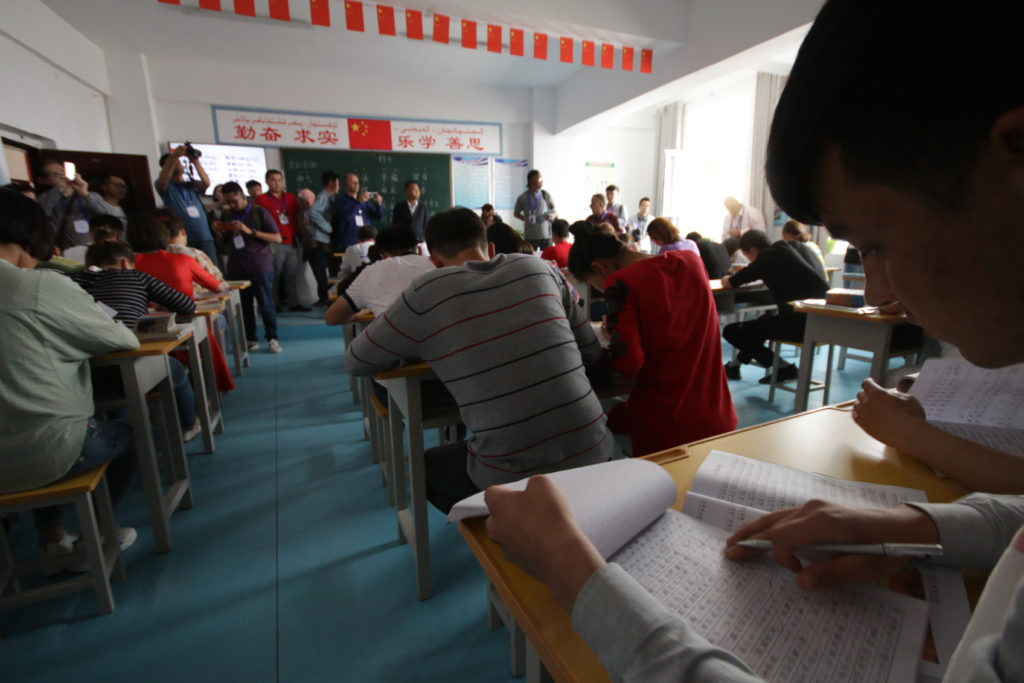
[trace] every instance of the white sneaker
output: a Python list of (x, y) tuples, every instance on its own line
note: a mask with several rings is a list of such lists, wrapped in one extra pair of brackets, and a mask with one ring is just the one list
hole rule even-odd
[(183, 442), (188, 442), (194, 439), (202, 430), (201, 424), (199, 422), (197, 418), (194, 422), (192, 427), (186, 430), (182, 434), (182, 438)]
[[(40, 547), (40, 553), (41, 557), (50, 558), (55, 558), (73, 553), (75, 544), (78, 539), (77, 535), (67, 533), (57, 542), (49, 543)], [(65, 562), (64, 563), (54, 562), (53, 564), (44, 569), (40, 572), (43, 576), (48, 577), (54, 576), (63, 572), (69, 568), (69, 563)]]
[(271, 339), (268, 343), (269, 350), (273, 353), (279, 353), (282, 351), (282, 347), (277, 339)]
[[(137, 539), (138, 534), (135, 528), (131, 527), (119, 527), (118, 539), (120, 550), (123, 551), (131, 547)], [(71, 562), (68, 568), (71, 572), (78, 573), (84, 573), (90, 570), (87, 557), (79, 561)], [(80, 540), (76, 542), (74, 547), (76, 551), (84, 550)], [(101, 534), (101, 544), (106, 541)]]
[(247, 344), (247, 348), (250, 350), (258, 349), (259, 347), (259, 342), (254, 340), (252, 341), (248, 341)]

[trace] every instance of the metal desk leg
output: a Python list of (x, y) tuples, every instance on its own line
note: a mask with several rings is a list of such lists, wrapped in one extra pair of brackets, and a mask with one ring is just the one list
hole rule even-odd
[(879, 330), (875, 344), (871, 351), (873, 355), (871, 364), (870, 375), (880, 386), (886, 386), (886, 378), (888, 366), (888, 358), (893, 328), (892, 325), (887, 324), (879, 326), (884, 329)]
[(405, 455), (403, 428), (403, 418), (399, 407), (391, 393), (389, 386), (389, 422), (391, 441), (390, 478), (393, 491), (393, 503), (396, 510), (398, 529), (398, 540), (399, 544), (407, 543), (412, 532), (406, 530), (404, 522), (408, 504), (405, 473)]
[(525, 645), (526, 665), (526, 679), (527, 683), (552, 683), (553, 679), (545, 668), (532, 644), (527, 640)]
[(814, 356), (815, 341), (811, 329), (811, 324), (808, 320), (803, 343), (799, 366), (795, 399), (795, 411), (799, 413), (807, 410), (808, 401)]
[[(196, 416), (202, 428), (203, 453), (213, 453), (215, 449), (213, 431), (212, 411), (209, 400), (209, 393), (206, 386), (206, 375), (203, 368), (203, 363), (200, 338), (206, 336), (197, 329), (187, 343), (189, 359), (189, 372), (195, 398)], [(206, 326), (203, 317), (198, 315), (193, 318), (193, 326), (201, 325)]]
[[(216, 384), (216, 378), (213, 361), (212, 348), (209, 335), (210, 331), (208, 326), (205, 341), (200, 343), (201, 360), (205, 381), (210, 418), (214, 433), (223, 433), (224, 429), (223, 418), (220, 401), (220, 394)], [(211, 445), (210, 452), (212, 452), (212, 434), (210, 440)]]
[(417, 576), (417, 592), (420, 600), (428, 599), (432, 594), (430, 574), (430, 554), (425, 477), (425, 467), (422, 416), (421, 383), (418, 379), (411, 378), (407, 380), (409, 387), (407, 402), (409, 410), (406, 420), (408, 433), (411, 500), (414, 529), (413, 547)]

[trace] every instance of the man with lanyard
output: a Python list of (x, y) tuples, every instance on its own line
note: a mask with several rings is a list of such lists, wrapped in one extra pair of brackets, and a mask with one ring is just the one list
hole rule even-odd
[(317, 194), (310, 211), (310, 224), (313, 230), (314, 248), (310, 258), (310, 264), (317, 282), (318, 294), (317, 305), (326, 306), (330, 304), (328, 297), (328, 267), (333, 251), (331, 246), (332, 240), (332, 222), (334, 199), (340, 189), (340, 177), (336, 172), (329, 170), (322, 174), (322, 190)]
[(289, 305), (291, 312), (312, 310), (301, 305), (298, 299), (296, 283), (297, 278), (302, 271), (303, 264), (301, 239), (297, 232), (302, 226), (299, 203), (295, 195), (284, 190), (283, 174), (279, 170), (271, 169), (265, 175), (268, 191), (257, 196), (254, 200), (255, 204), (267, 210), (274, 220), (281, 238), (279, 246), (273, 251), (274, 281), (272, 290), (275, 296), (279, 291), (279, 284), (283, 278), (284, 288), (284, 298), (283, 305)]
[(209, 178), (199, 161), (198, 157), (190, 158), (193, 167), (198, 174), (199, 180), (184, 181), (184, 166), (180, 159), (189, 153), (184, 144), (168, 154), (164, 154), (160, 159), (161, 170), (154, 184), (157, 192), (166, 206), (184, 222), (189, 246), (199, 249), (207, 254), (217, 264), (218, 257), (208, 220), (200, 196), (210, 184)]
[(379, 193), (374, 194), (372, 202), (367, 191), (360, 192), (360, 185), (358, 176), (352, 172), (345, 175), (345, 192), (338, 194), (335, 199), (332, 221), (335, 247), (338, 252), (343, 252), (349, 246), (357, 242), (357, 235), (359, 228), (370, 224), (370, 220), (380, 220), (383, 215), (382, 206), (383, 198)]
[(649, 211), (651, 202), (650, 198), (644, 197), (639, 201), (638, 213), (631, 218), (629, 222), (634, 240), (640, 247), (641, 251), (645, 253), (652, 253), (649, 239), (647, 235), (647, 226), (654, 217), (650, 215)]
[(551, 221), (557, 218), (554, 204), (549, 194), (542, 189), (543, 180), (539, 170), (533, 169), (527, 173), (527, 190), (518, 197), (515, 203), (513, 211), (516, 218), (524, 222), (525, 226), (525, 239), (536, 249), (543, 249), (551, 245)]
[(50, 219), (58, 245), (63, 249), (89, 243), (89, 221), (92, 216), (105, 213), (96, 196), (90, 192), (84, 180), (76, 173), (72, 181), (66, 177), (63, 163), (55, 160), (46, 160), (41, 167), (41, 178), (53, 187), (40, 195), (38, 201)]
[(617, 215), (620, 225), (625, 229), (629, 224), (629, 213), (627, 207), (622, 203), (618, 201), (619, 195), (619, 189), (615, 184), (611, 184), (606, 187), (607, 206), (609, 211), (613, 212)]
[(232, 181), (223, 185), (222, 191), (226, 212), (224, 216), (225, 220), (215, 223), (215, 229), (224, 235), (228, 248), (227, 275), (229, 279), (249, 280), (253, 285), (241, 291), (244, 326), (249, 348), (258, 348), (253, 298), (258, 301), (269, 349), (273, 354), (282, 351), (277, 336), (277, 323), (273, 295), (274, 263), (269, 244), (282, 242), (276, 223), (270, 213), (260, 206), (255, 206), (247, 197), (238, 183)]
[(745, 233), (751, 230), (766, 231), (766, 225), (763, 213), (757, 208), (744, 205), (733, 197), (727, 197), (723, 202), (728, 212), (723, 221), (723, 241), (730, 237), (740, 238)]
[(606, 223), (612, 226), (617, 234), (625, 232), (619, 222), (618, 216), (612, 211), (606, 209), (607, 201), (605, 195), (598, 193), (592, 196), (591, 204), (592, 214), (585, 219), (588, 223), (595, 225)]

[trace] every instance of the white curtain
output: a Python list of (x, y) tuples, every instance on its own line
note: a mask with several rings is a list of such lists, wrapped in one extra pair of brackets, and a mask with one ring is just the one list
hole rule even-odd
[(654, 173), (655, 182), (654, 193), (652, 197), (652, 211), (655, 216), (664, 216), (666, 187), (665, 150), (681, 150), (683, 145), (683, 126), (685, 114), (685, 103), (677, 102), (660, 108), (656, 115), (656, 129), (654, 162), (655, 166)]
[(769, 238), (774, 241), (781, 238), (781, 228), (772, 224), (776, 206), (768, 188), (765, 175), (766, 148), (772, 119), (781, 94), (787, 80), (786, 76), (768, 73), (758, 72), (756, 83), (751, 164), (750, 204), (755, 207), (761, 209), (764, 214)]

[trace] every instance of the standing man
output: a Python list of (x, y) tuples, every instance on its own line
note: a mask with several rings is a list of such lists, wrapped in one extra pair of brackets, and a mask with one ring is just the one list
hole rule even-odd
[(723, 221), (723, 241), (729, 237), (738, 237), (750, 230), (766, 231), (765, 219), (763, 213), (757, 208), (744, 205), (731, 196), (722, 201), (728, 212)]
[(619, 200), (619, 188), (613, 184), (609, 184), (606, 189), (606, 194), (608, 209), (616, 214), (619, 220), (620, 225), (624, 227), (629, 225), (629, 218), (628, 209)]
[(154, 184), (158, 194), (166, 206), (184, 222), (189, 246), (199, 249), (204, 252), (217, 264), (218, 258), (214, 241), (202, 202), (200, 197), (210, 185), (210, 180), (198, 157), (189, 157), (200, 179), (186, 181), (184, 177), (184, 167), (181, 158), (189, 153), (185, 146), (180, 146), (172, 152), (161, 156), (160, 161), (161, 170)]
[(359, 177), (353, 173), (347, 173), (344, 179), (344, 191), (335, 197), (332, 221), (335, 250), (343, 253), (347, 247), (356, 242), (359, 228), (370, 224), (370, 219), (379, 220), (383, 217), (382, 205), (383, 197), (377, 192), (371, 197), (367, 191), (360, 191)]
[(120, 205), (127, 193), (127, 184), (124, 178), (110, 174), (105, 174), (100, 181), (98, 197), (96, 197), (96, 202), (103, 209), (102, 214), (115, 216), (121, 220), (122, 228), (126, 227), (127, 218), (124, 208)]
[(589, 224), (598, 225), (605, 223), (610, 224), (617, 234), (625, 233), (625, 231), (619, 222), (618, 216), (607, 207), (607, 203), (606, 196), (598, 193), (592, 196), (590, 206), (592, 210), (592, 214), (585, 219)]
[(81, 176), (76, 173), (74, 179), (70, 180), (66, 177), (63, 163), (56, 160), (45, 160), (41, 167), (41, 177), (53, 187), (39, 195), (38, 201), (48, 216), (55, 235), (57, 245), (63, 249), (74, 246), (89, 244), (89, 221), (92, 216), (105, 213), (98, 201), (98, 197), (91, 193)]
[(254, 179), (252, 179), (246, 183), (246, 189), (249, 195), (250, 199), (254, 200), (263, 193), (262, 186), (260, 182)]
[(639, 245), (642, 252), (647, 253), (652, 253), (650, 241), (647, 235), (647, 226), (654, 217), (649, 214), (651, 201), (647, 196), (640, 200), (637, 214), (633, 216), (629, 223), (634, 241)]
[(278, 247), (273, 251), (274, 279), (272, 290), (276, 297), (279, 290), (279, 285), (283, 278), (285, 295), (281, 305), (290, 306), (289, 310), (306, 312), (312, 310), (301, 305), (297, 297), (296, 282), (303, 263), (302, 254), (301, 235), (296, 231), (301, 230), (302, 219), (298, 201), (295, 195), (285, 191), (283, 175), (279, 170), (271, 169), (265, 175), (268, 191), (256, 197), (254, 203), (268, 211), (274, 221), (281, 239)]
[(394, 205), (392, 219), (393, 224), (410, 226), (416, 234), (418, 242), (423, 242), (426, 223), (429, 218), (429, 209), (425, 203), (419, 201), (421, 192), (418, 182), (410, 180), (406, 183), (404, 189), (407, 200)]
[(310, 257), (310, 264), (317, 282), (318, 294), (317, 305), (324, 306), (329, 305), (328, 293), (329, 265), (332, 255), (332, 223), (334, 200), (340, 189), (340, 177), (335, 171), (329, 170), (322, 173), (322, 189), (317, 195), (310, 211), (310, 222), (314, 247)]
[(516, 218), (523, 221), (525, 226), (525, 238), (536, 249), (543, 249), (551, 244), (551, 221), (557, 218), (554, 202), (546, 191), (542, 189), (543, 180), (539, 170), (533, 169), (527, 173), (527, 190), (518, 197), (515, 203), (513, 211)]
[(282, 349), (278, 340), (276, 313), (273, 299), (274, 261), (270, 243), (280, 244), (281, 237), (277, 230), (277, 224), (269, 212), (249, 200), (238, 183), (231, 181), (222, 187), (225, 209), (224, 220), (215, 224), (217, 231), (223, 233), (228, 249), (227, 275), (229, 279), (242, 279), (251, 281), (252, 286), (241, 291), (243, 316), (246, 337), (250, 350), (258, 347), (253, 299), (258, 301), (269, 349), (273, 353), (279, 353)]

